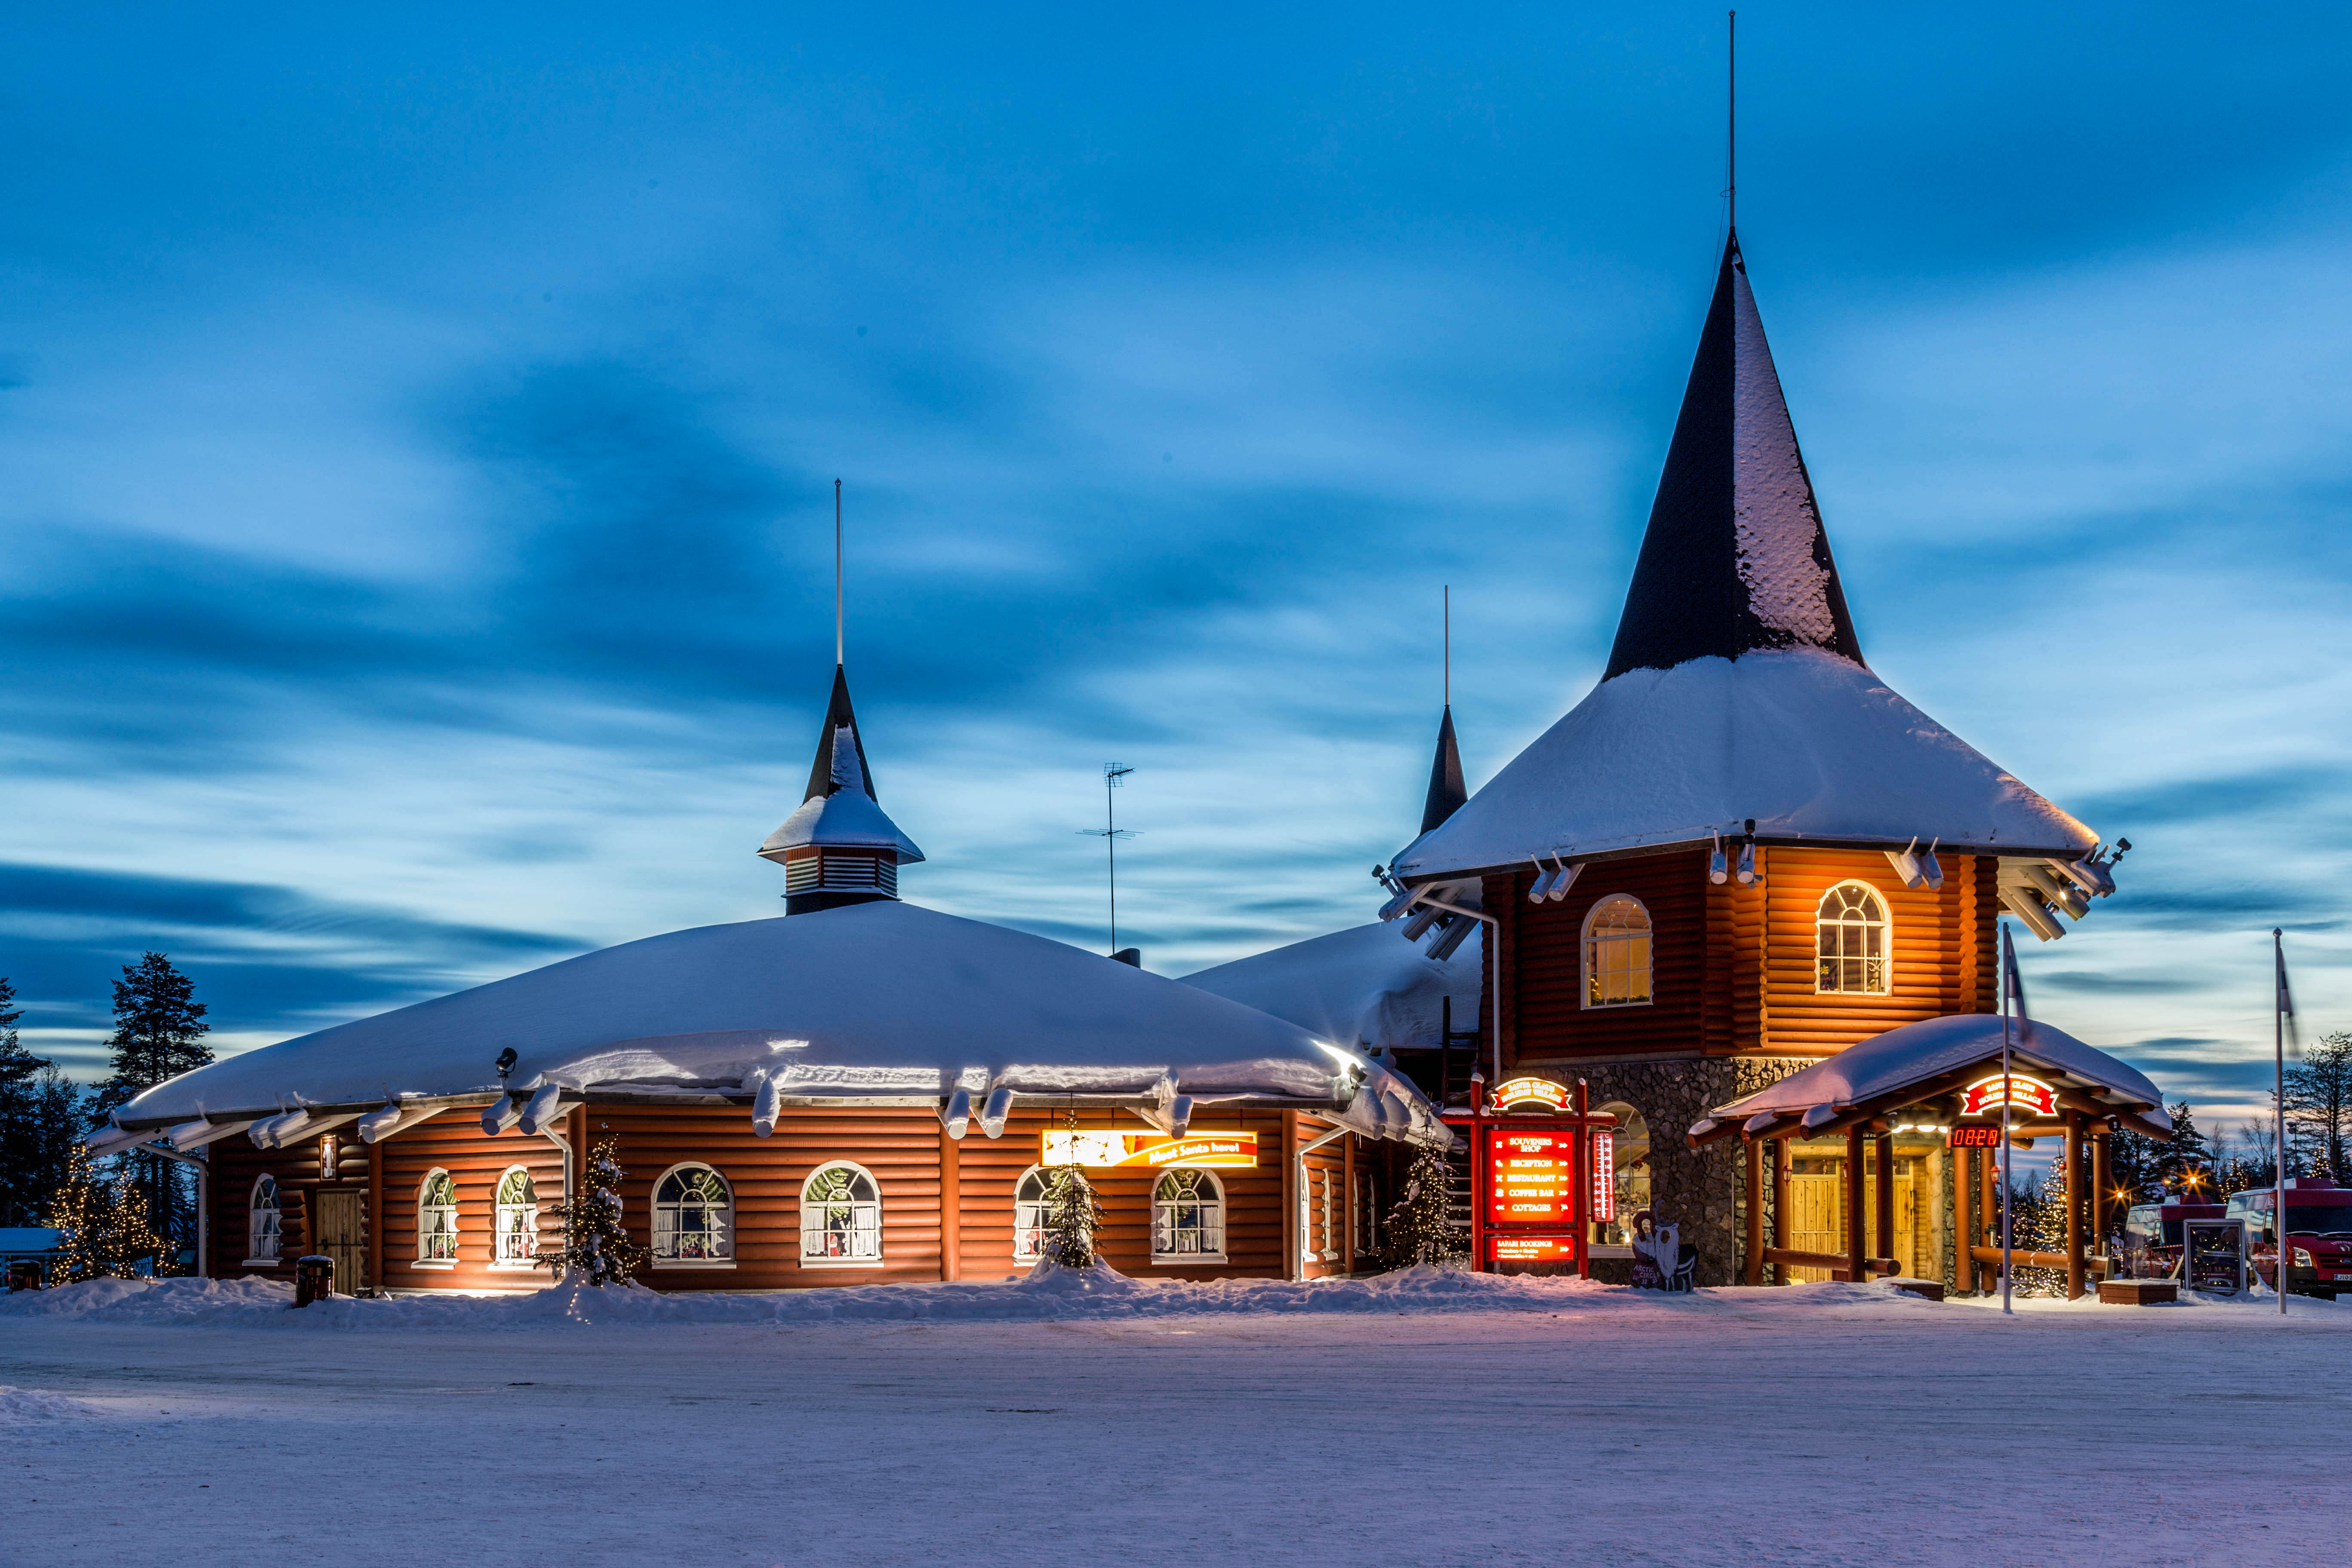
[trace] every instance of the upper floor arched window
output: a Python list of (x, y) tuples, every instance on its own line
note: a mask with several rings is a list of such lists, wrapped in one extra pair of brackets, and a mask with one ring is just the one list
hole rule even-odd
[(275, 1262), (280, 1256), (281, 1222), (282, 1213), (275, 1177), (264, 1173), (256, 1178), (250, 1194), (247, 1262)]
[(656, 1264), (710, 1264), (732, 1261), (732, 1202), (730, 1187), (715, 1169), (703, 1164), (686, 1164), (672, 1168), (654, 1186), (652, 1260)]
[(1206, 1171), (1178, 1169), (1165, 1172), (1153, 1188), (1152, 1258), (1158, 1263), (1192, 1263), (1224, 1260), (1224, 1197), (1216, 1177)]
[(525, 1166), (510, 1166), (502, 1175), (496, 1191), (494, 1268), (528, 1268), (533, 1266), (537, 1255), (538, 1213), (534, 1179)]
[(881, 1263), (881, 1202), (877, 1184), (869, 1173), (853, 1163), (835, 1162), (818, 1168), (803, 1185), (801, 1208), (802, 1259), (805, 1266), (833, 1267), (877, 1266)]
[(1592, 907), (1586, 919), (1582, 942), (1585, 981), (1583, 1006), (1591, 1008), (1649, 1004), (1652, 1000), (1652, 926), (1646, 908), (1635, 898), (1621, 894), (1605, 898)]
[(457, 1259), (457, 1207), (453, 1178), (446, 1169), (430, 1170), (418, 1188), (417, 1211), (416, 1260), (422, 1265), (452, 1266)]
[(1876, 891), (1865, 883), (1848, 881), (1831, 888), (1821, 900), (1817, 912), (1817, 993), (1884, 994), (1890, 990), (1890, 931), (1885, 905)]

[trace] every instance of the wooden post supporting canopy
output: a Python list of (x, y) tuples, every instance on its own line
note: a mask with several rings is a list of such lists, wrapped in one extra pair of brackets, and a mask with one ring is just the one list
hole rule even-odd
[(1864, 1266), (1867, 1254), (1864, 1233), (1865, 1184), (1865, 1132), (1859, 1122), (1847, 1131), (1846, 1225), (1849, 1279), (1857, 1282), (1865, 1279)]
[[(1771, 1224), (1771, 1245), (1776, 1249), (1786, 1249), (1789, 1242), (1788, 1224), (1790, 1164), (1790, 1140), (1784, 1138), (1771, 1140), (1773, 1154), (1773, 1178)], [(1790, 1283), (1787, 1265), (1775, 1263), (1773, 1282), (1778, 1286)]]
[(1759, 1288), (1763, 1281), (1763, 1209), (1762, 1142), (1751, 1136), (1744, 1140), (1746, 1147), (1746, 1285)]
[(2084, 1294), (2084, 1266), (2083, 1245), (2083, 1223), (2082, 1184), (2084, 1175), (2082, 1112), (2069, 1110), (2064, 1113), (2064, 1184), (2067, 1196), (2065, 1242), (2068, 1300), (2077, 1300)]
[(1952, 1178), (1954, 1283), (1957, 1292), (1972, 1293), (1976, 1290), (1976, 1268), (1969, 1251), (1973, 1244), (1971, 1215), (1972, 1180), (1971, 1152), (1964, 1147), (1949, 1150), (1953, 1168)]
[(1891, 1131), (1880, 1131), (1874, 1140), (1877, 1174), (1874, 1208), (1875, 1249), (1872, 1256), (1882, 1258), (1895, 1258), (1894, 1144)]
[(2112, 1174), (2110, 1161), (2110, 1127), (2105, 1121), (2096, 1121), (2091, 1125), (2091, 1228), (2090, 1246), (2095, 1255), (2110, 1256), (2108, 1239), (2121, 1227), (2113, 1211)]

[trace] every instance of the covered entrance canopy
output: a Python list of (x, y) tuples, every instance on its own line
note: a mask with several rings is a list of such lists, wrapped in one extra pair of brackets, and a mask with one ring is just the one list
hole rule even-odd
[[(1847, 1279), (1907, 1271), (1895, 1243), (1914, 1225), (1897, 1225), (1896, 1137), (1902, 1135), (1921, 1152), (1948, 1142), (1954, 1152), (1950, 1199), (1957, 1278), (1962, 1289), (1973, 1289), (1980, 1266), (1998, 1262), (1991, 1149), (1983, 1143), (1982, 1170), (1971, 1180), (1971, 1137), (1996, 1142), (2005, 1103), (2012, 1137), (2022, 1145), (2042, 1135), (2063, 1138), (2068, 1215), (2064, 1252), (2015, 1254), (2021, 1265), (2066, 1268), (2070, 1296), (2080, 1295), (2092, 1264), (2084, 1250), (2085, 1231), (2103, 1233), (2091, 1195), (2106, 1190), (2106, 1138), (2117, 1127), (2163, 1140), (2172, 1131), (2157, 1087), (2134, 1068), (2042, 1022), (2021, 1021), (2011, 1026), (2011, 1079), (2001, 1080), (2002, 1022), (1997, 1015), (1969, 1014), (1929, 1019), (1875, 1036), (1759, 1091), (1715, 1109), (1688, 1131), (1692, 1147), (1737, 1135), (1747, 1144), (1747, 1281), (1760, 1286), (1768, 1264), (1784, 1283), (1794, 1268)], [(1840, 1168), (1843, 1202), (1835, 1205), (1838, 1249), (1790, 1247), (1792, 1163), (1800, 1145), (1816, 1145), (1817, 1163)], [(1766, 1244), (1762, 1156), (1772, 1144), (1771, 1242)], [(2084, 1142), (2091, 1143), (2092, 1171), (2084, 1171)], [(1906, 1202), (1919, 1202), (1916, 1184)]]

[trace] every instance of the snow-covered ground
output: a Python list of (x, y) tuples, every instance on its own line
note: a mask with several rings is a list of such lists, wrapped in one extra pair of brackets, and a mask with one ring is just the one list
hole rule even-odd
[(104, 1282), (0, 1300), (0, 1561), (13, 1567), (100, 1561), (369, 1564), (1090, 1563), (2230, 1563), (2338, 1561), (2352, 1503), (2352, 1304), (2261, 1301), (2140, 1310), (2029, 1302), (2011, 1320), (1980, 1304), (1925, 1302), (1876, 1285), (1713, 1290), (1678, 1299), (1579, 1283), (1415, 1272), (1378, 1280), (1180, 1286), (1053, 1275), (1020, 1285), (901, 1286), (727, 1298), (560, 1289), (528, 1298), (335, 1301), (295, 1313), (274, 1284)]

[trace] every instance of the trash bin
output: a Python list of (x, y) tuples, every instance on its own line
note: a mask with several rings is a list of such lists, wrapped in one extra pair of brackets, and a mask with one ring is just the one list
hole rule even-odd
[(25, 1290), (36, 1290), (44, 1288), (45, 1282), (43, 1261), (34, 1258), (21, 1258), (9, 1260), (6, 1269), (6, 1290), (11, 1293)]
[(332, 1294), (334, 1266), (334, 1259), (323, 1254), (301, 1257), (297, 1262), (295, 1307), (301, 1308)]

